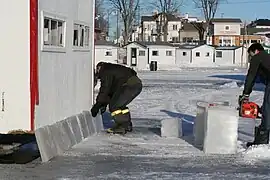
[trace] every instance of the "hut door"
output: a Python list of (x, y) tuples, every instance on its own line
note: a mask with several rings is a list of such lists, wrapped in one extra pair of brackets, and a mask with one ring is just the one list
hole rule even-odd
[(137, 64), (137, 48), (131, 48), (131, 66), (136, 66)]

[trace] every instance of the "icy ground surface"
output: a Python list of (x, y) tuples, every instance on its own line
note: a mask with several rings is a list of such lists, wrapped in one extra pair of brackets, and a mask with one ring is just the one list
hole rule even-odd
[[(245, 141), (253, 139), (252, 132), (254, 124), (251, 120), (243, 119), (239, 121), (239, 145), (238, 154), (229, 156), (205, 155), (198, 149), (192, 145), (192, 140), (191, 136), (194, 117), (196, 110), (196, 101), (200, 100), (217, 101), (229, 101), (232, 105), (236, 105), (237, 98), (241, 91), (244, 70), (190, 69), (183, 69), (178, 71), (143, 72), (139, 74), (143, 80), (144, 86), (143, 90), (139, 97), (133, 101), (130, 107), (135, 128), (135, 132), (124, 137), (118, 136), (110, 136), (103, 134), (91, 137), (75, 147), (63, 155), (54, 159), (50, 162), (42, 165), (39, 160), (27, 165), (0, 165), (0, 180), (6, 180), (54, 179), (63, 180), (110, 179), (108, 180), (119, 179), (127, 180), (132, 179), (150, 179), (171, 180), (182, 179), (186, 180), (215, 179), (219, 180), (226, 179), (232, 180), (237, 179), (270, 179), (270, 148), (267, 146), (263, 146), (243, 152), (241, 145)], [(178, 117), (183, 119), (185, 123), (183, 125), (185, 137), (177, 139), (165, 139), (160, 137), (160, 120), (170, 117)], [(257, 84), (256, 89), (252, 94), (252, 100), (261, 104), (263, 87)]]

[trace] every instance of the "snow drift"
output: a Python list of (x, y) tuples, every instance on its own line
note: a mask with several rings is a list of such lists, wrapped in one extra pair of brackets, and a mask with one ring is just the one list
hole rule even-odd
[(238, 83), (234, 81), (232, 82), (226, 83), (220, 86), (220, 88), (224, 89), (233, 88), (239, 88), (238, 84), (236, 84)]

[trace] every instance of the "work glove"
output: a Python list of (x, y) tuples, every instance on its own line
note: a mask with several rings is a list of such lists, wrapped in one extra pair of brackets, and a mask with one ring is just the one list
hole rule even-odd
[(100, 109), (102, 115), (104, 112), (106, 112), (106, 110), (107, 106), (102, 106)]
[(100, 109), (100, 107), (96, 104), (92, 106), (94, 107), (91, 108), (91, 113), (93, 117), (96, 117)]
[(241, 106), (242, 102), (247, 101), (249, 101), (249, 95), (248, 95), (242, 94), (244, 95), (239, 95), (238, 102), (239, 106)]

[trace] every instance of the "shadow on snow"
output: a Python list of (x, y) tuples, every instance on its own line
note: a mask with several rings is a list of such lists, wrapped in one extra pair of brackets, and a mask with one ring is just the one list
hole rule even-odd
[[(146, 134), (153, 133), (159, 136), (161, 136), (160, 124), (160, 120), (155, 119), (137, 118), (132, 118), (133, 128), (133, 132), (137, 132), (140, 134)], [(113, 127), (114, 123), (115, 123), (110, 113), (108, 112), (106, 112), (102, 114), (103, 123), (104, 129), (107, 129)], [(137, 124), (139, 125), (136, 125)]]
[(163, 112), (170, 116), (170, 117), (177, 118), (181, 119), (182, 121), (182, 137), (179, 137), (184, 140), (188, 143), (197, 148), (201, 150), (201, 147), (197, 147), (194, 142), (193, 131), (193, 129), (195, 117), (190, 115), (177, 112), (174, 112), (166, 110), (161, 110), (161, 112)]
[[(237, 81), (237, 83), (239, 87), (243, 85), (244, 85), (245, 79), (246, 79), (246, 75), (236, 74), (221, 74), (219, 75), (212, 75), (207, 77), (210, 77), (223, 79), (227, 79)], [(260, 79), (258, 77), (255, 82), (255, 86), (254, 86), (253, 90), (258, 91), (264, 91), (265, 86), (264, 85)]]

